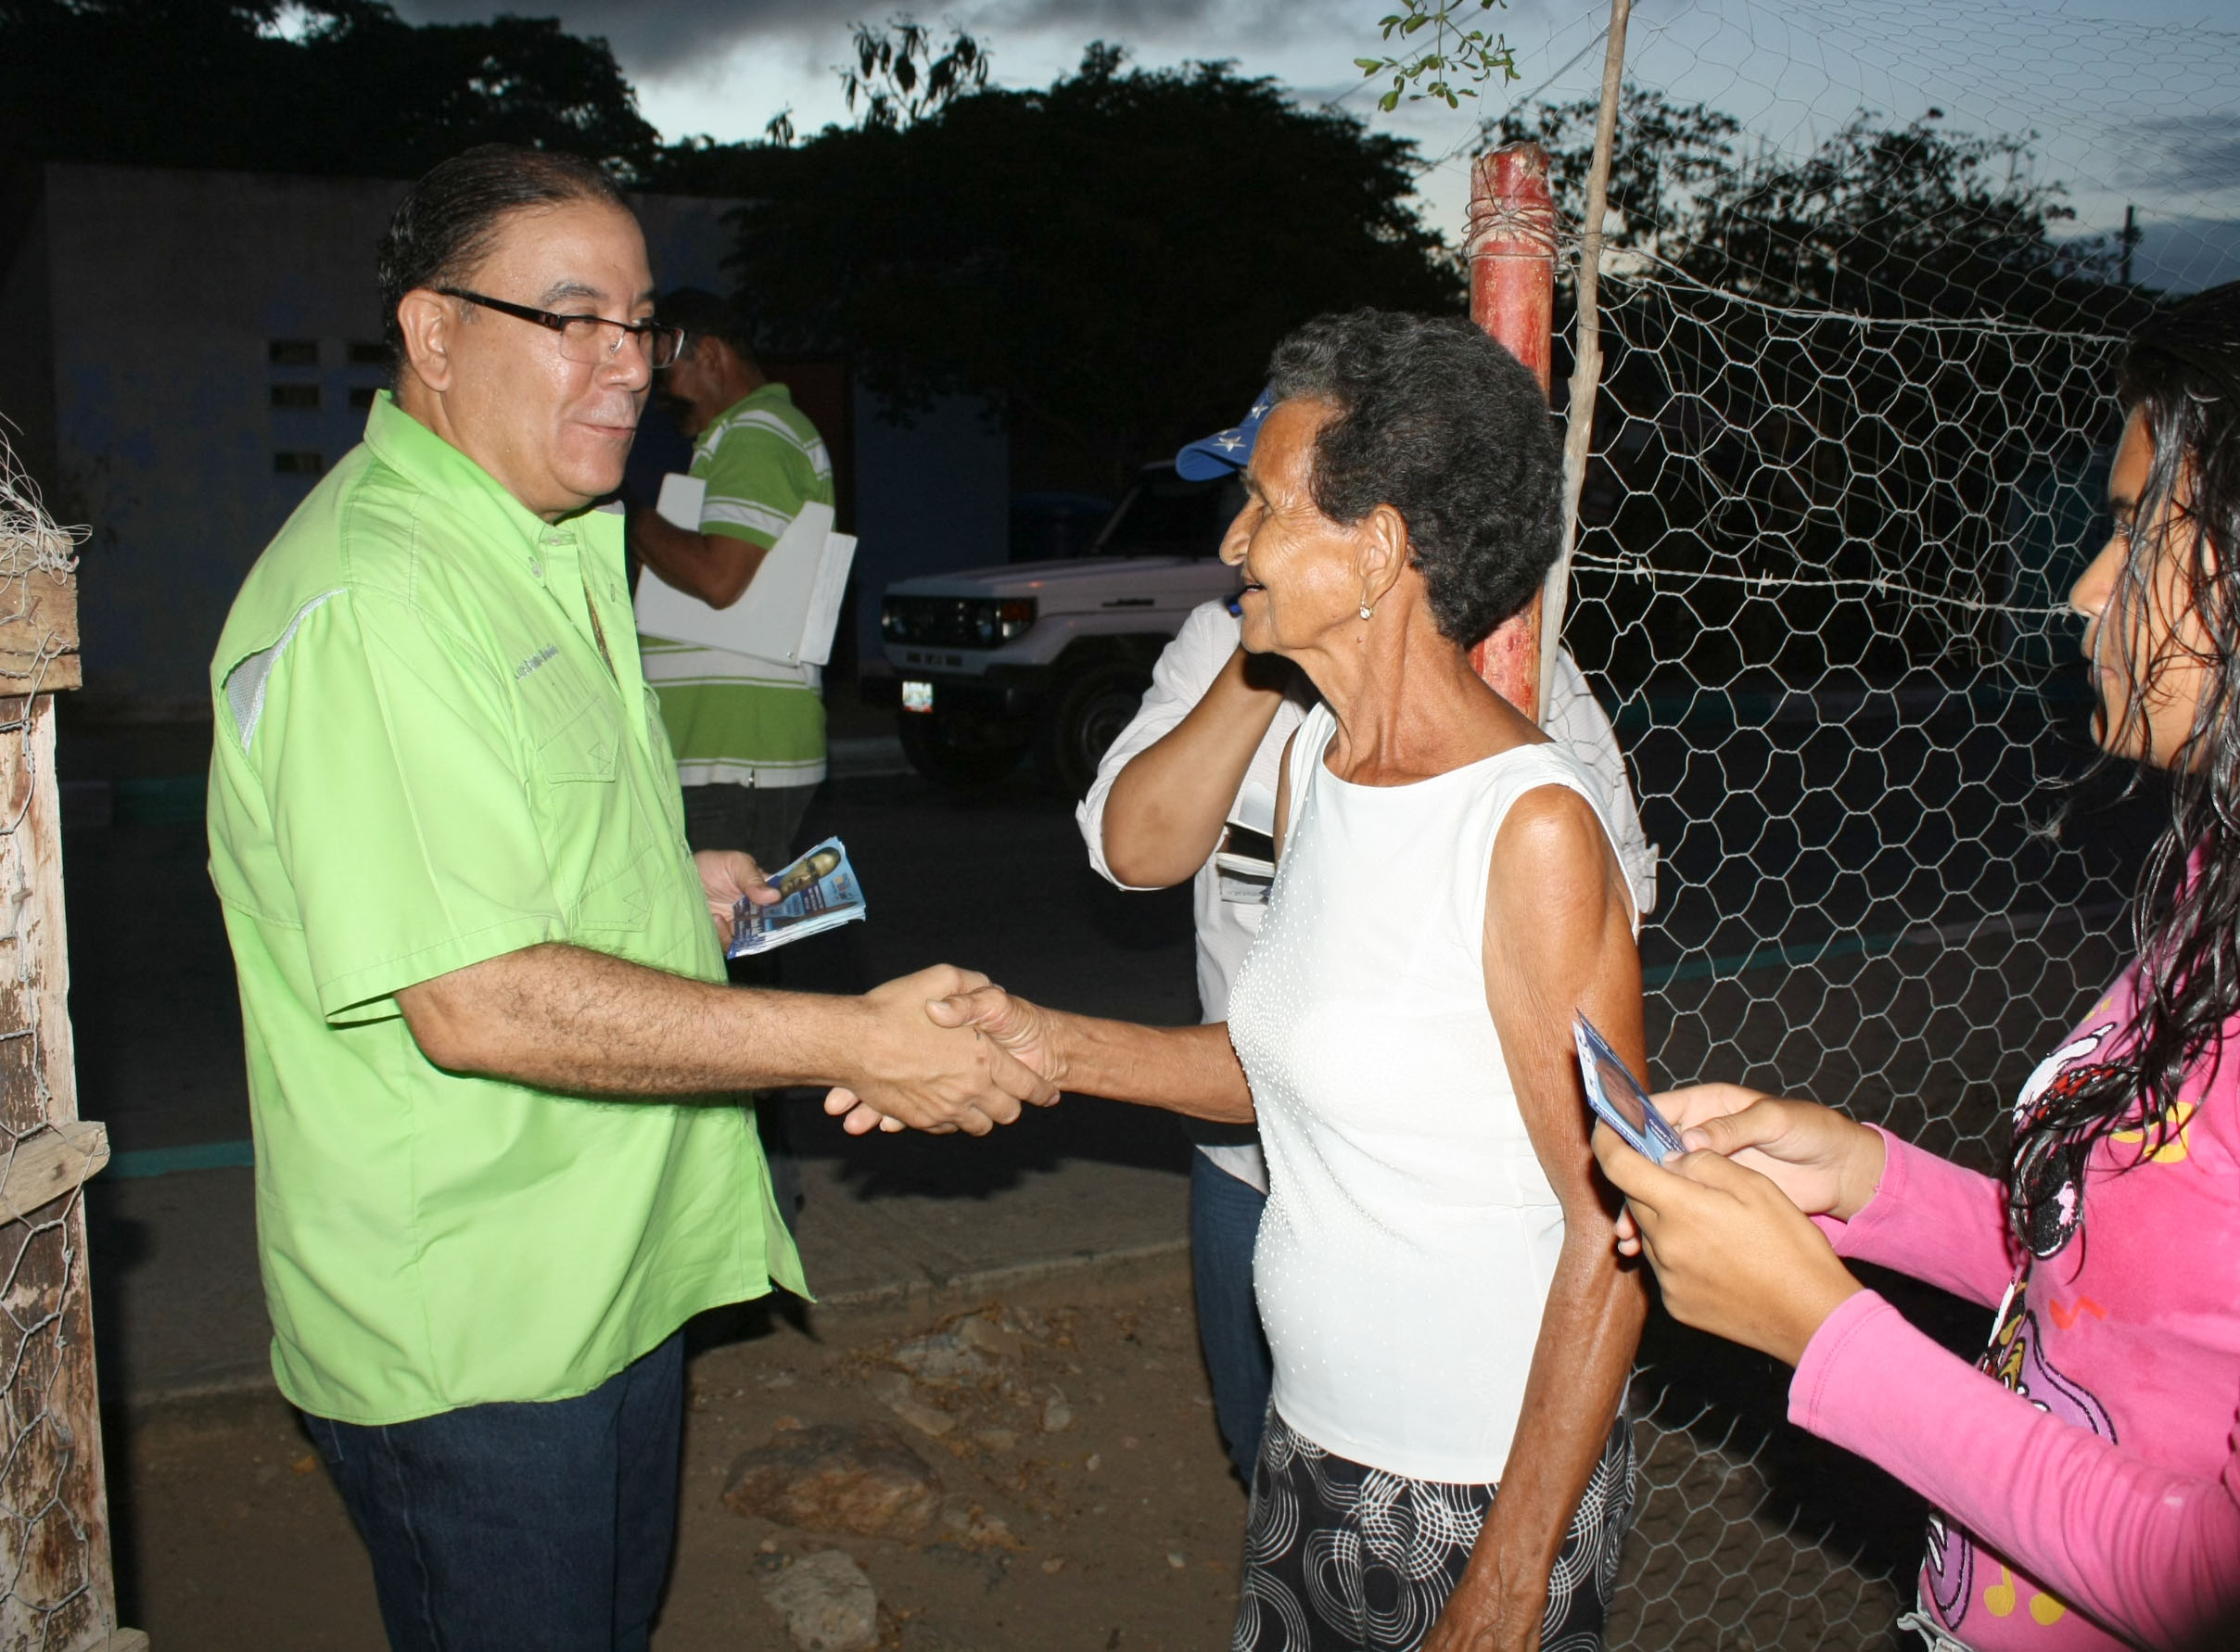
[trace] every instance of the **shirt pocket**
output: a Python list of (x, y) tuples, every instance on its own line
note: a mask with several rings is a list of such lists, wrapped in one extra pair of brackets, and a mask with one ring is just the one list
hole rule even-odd
[(642, 828), (622, 774), (621, 743), (626, 736), (618, 707), (594, 691), (538, 742), (536, 764), (555, 885), (573, 929), (611, 934), (643, 930), (652, 902), (646, 873), (655, 841)]
[(581, 782), (614, 783), (618, 773), (622, 731), (616, 712), (594, 694), (586, 696), (581, 704), (540, 742), (537, 750), (538, 769), (547, 782), (558, 784)]

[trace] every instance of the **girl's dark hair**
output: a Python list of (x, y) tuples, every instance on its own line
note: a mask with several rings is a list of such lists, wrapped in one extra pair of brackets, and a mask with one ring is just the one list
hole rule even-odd
[(1559, 553), (1560, 528), (1560, 454), (1545, 396), (1534, 375), (1514, 356), (1465, 318), (1364, 310), (1314, 319), (1279, 343), (1270, 366), (1270, 389), (1278, 400), (1300, 396), (1328, 401), (1339, 410), (1318, 433), (1312, 464), (1312, 495), (1322, 515), (1343, 525), (1357, 522), (1381, 504), (1391, 504), (1406, 521), (1414, 563), (1424, 574), (1432, 614), (1443, 636), (1462, 646), (1473, 645), (1528, 602)]
[(594, 163), (574, 155), (494, 143), (477, 146), (439, 164), (414, 184), (397, 208), (378, 248), (376, 270), (384, 329), (393, 373), (401, 369), (404, 346), (397, 311), (401, 299), (413, 290), (460, 285), (493, 247), (502, 221), (513, 212), (590, 201), (629, 210), (625, 196), (611, 176)]
[(2124, 723), (2105, 732), (2107, 748), (2148, 750), (2145, 709), (2152, 679), (2180, 653), (2168, 643), (2142, 669), (2130, 644), (2149, 608), (2159, 562), (2173, 563), (2183, 606), (2195, 612), (2214, 654), (2191, 733), (2176, 751), (2153, 754), (2170, 769), (2172, 817), (2144, 866), (2132, 916), (2139, 968), (2133, 1011), (2105, 1059), (2069, 1069), (2017, 1120), (2007, 1198), (2016, 1239), (2042, 1257), (2059, 1250), (2081, 1219), (2083, 1167), (2093, 1146), (2119, 1130), (2141, 1130), (2140, 1161), (2183, 1125), (2177, 1112), (2183, 1086), (2221, 1059), (2226, 1026), (2240, 1010), (2240, 283), (2227, 284), (2175, 304), (2145, 325), (2132, 343), (2119, 375), (2119, 398), (2126, 414), (2140, 413), (2154, 449), (2124, 566), (2102, 627), (2101, 664), (2126, 673)]

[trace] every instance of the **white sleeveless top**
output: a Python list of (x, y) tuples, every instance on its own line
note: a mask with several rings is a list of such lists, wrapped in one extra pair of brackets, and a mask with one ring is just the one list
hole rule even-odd
[(1254, 1261), (1258, 1306), (1275, 1360), (1274, 1407), (1295, 1430), (1340, 1456), (1413, 1478), (1466, 1484), (1497, 1481), (1505, 1468), (1565, 1223), (1517, 1104), (1485, 995), (1484, 921), (1494, 838), (1513, 802), (1539, 786), (1565, 785), (1596, 807), (1594, 784), (1580, 762), (1556, 743), (1520, 747), (1414, 784), (1371, 788), (1338, 780), (1322, 762), (1337, 724), (1327, 705), (1308, 713), (1292, 744), (1288, 828), (1264, 923), (1236, 978), (1228, 1025), (1254, 1096), (1271, 1182)]

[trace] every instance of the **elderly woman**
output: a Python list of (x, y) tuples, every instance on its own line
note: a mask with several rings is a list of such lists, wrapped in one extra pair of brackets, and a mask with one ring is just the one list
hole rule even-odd
[(1631, 1444), (1619, 1409), (1645, 1308), (1642, 1289), (1608, 1243), (1614, 1209), (1596, 1178), (1570, 1026), (1583, 1009), (1639, 1067), (1641, 1009), (1632, 902), (1585, 766), (1494, 693), (1471, 670), (1467, 650), (1531, 599), (1557, 551), (1559, 454), (1542, 393), (1522, 365), (1462, 320), (1363, 311), (1313, 322), (1278, 348), (1271, 368), (1278, 405), (1262, 427), (1223, 556), (1242, 571), (1242, 644), (1297, 661), (1323, 697), (1286, 748), (1277, 812), (1279, 864), (1264, 924), (1237, 977), (1227, 1024), (1162, 1030), (1060, 1014), (989, 989), (932, 1007), (936, 1021), (974, 1023), (1065, 1087), (1221, 1120), (1259, 1121), (1271, 1178), (1254, 1282), (1276, 1366), (1272, 1412), (1255, 1468), (1238, 1648), (1580, 1648), (1597, 1645), (1631, 1505)]

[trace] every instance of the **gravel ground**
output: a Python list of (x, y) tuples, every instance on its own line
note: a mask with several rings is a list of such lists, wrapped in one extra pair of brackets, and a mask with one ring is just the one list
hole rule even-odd
[[(921, 1305), (913, 1312), (744, 1312), (733, 1324), (699, 1327), (712, 1342), (693, 1357), (680, 1544), (657, 1652), (777, 1652), (795, 1644), (763, 1590), (805, 1557), (836, 1548), (853, 1557), (878, 1593), (881, 1646), (918, 1652), (996, 1652), (1009, 1648), (1219, 1648), (1233, 1619), (1245, 1499), (1220, 1448), (1196, 1343), (1186, 1270), (1178, 1260), (1022, 1285), (1002, 1303)], [(175, 1404), (112, 1419), (110, 1474), (127, 1575), (146, 1580), (123, 1614), (165, 1652), (255, 1646), (378, 1650), (383, 1644), (365, 1561), (339, 1502), (288, 1408), (269, 1396)], [(731, 1511), (721, 1498), (737, 1458), (810, 1426), (889, 1424), (923, 1458), (970, 1525), (905, 1539), (798, 1530)], [(967, 1315), (993, 1330), (993, 1351), (950, 1358), (955, 1330)]]

